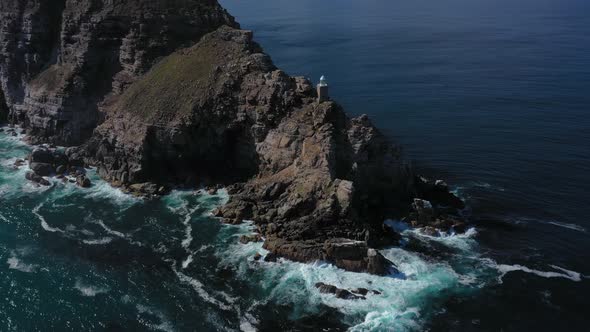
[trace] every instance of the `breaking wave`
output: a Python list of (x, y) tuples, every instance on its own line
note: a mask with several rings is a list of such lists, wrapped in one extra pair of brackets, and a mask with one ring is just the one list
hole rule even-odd
[(551, 271), (542, 271), (530, 268), (522, 265), (517, 265), (497, 264), (491, 260), (490, 265), (496, 268), (501, 274), (498, 278), (501, 283), (503, 278), (507, 273), (519, 271), (522, 272), (536, 275), (540, 277), (547, 278), (563, 278), (568, 279), (575, 282), (580, 282), (582, 278), (581, 274), (577, 272), (573, 271), (554, 265), (550, 265), (550, 267), (561, 272)]
[(110, 290), (107, 288), (90, 285), (85, 284), (83, 283), (79, 280), (77, 280), (74, 287), (76, 289), (84, 296), (89, 297), (93, 297), (97, 295), (106, 293)]

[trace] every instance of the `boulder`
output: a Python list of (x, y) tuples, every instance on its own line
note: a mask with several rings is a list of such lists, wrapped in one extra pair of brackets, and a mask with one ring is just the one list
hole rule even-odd
[(31, 163), (35, 162), (40, 163), (52, 164), (54, 160), (54, 158), (53, 154), (49, 149), (43, 148), (35, 148), (31, 153), (29, 157), (29, 162)]
[(432, 205), (430, 201), (425, 200), (417, 198), (414, 198), (414, 203), (413, 201), (412, 208), (417, 212), (417, 220), (419, 224), (428, 224), (433, 220), (434, 216), (434, 210)]
[(89, 188), (91, 185), (91, 181), (84, 175), (78, 175), (76, 178), (76, 182), (80, 187), (85, 188)]
[(143, 183), (138, 183), (130, 185), (129, 188), (131, 191), (138, 194), (153, 195), (157, 194), (159, 189), (158, 185), (155, 184), (150, 182), (147, 182)]
[(267, 262), (276, 262), (278, 260), (278, 256), (275, 254), (271, 252), (264, 257), (264, 261)]
[(37, 175), (44, 176), (48, 176), (54, 173), (54, 170), (51, 164), (47, 163), (37, 162), (32, 162), (30, 165), (30, 169), (34, 171)]
[(323, 283), (324, 282), (319, 282), (315, 284), (315, 286), (321, 292), (319, 293), (330, 294), (334, 294), (337, 298), (349, 300), (364, 299), (365, 299), (365, 297), (361, 295), (357, 295), (348, 290), (339, 288), (335, 286)]
[(434, 237), (438, 237), (439, 235), (437, 229), (431, 226), (427, 226), (423, 228), (419, 231), (423, 234)]
[(240, 243), (245, 244), (252, 242), (259, 242), (263, 239), (262, 238), (260, 234), (252, 234), (250, 235), (244, 235), (240, 236), (239, 241)]
[(67, 167), (64, 165), (60, 165), (58, 166), (57, 166), (56, 170), (56, 174), (61, 175), (65, 174), (67, 171)]
[(25, 178), (30, 181), (46, 186), (50, 186), (51, 184), (50, 182), (41, 176), (31, 171), (30, 171), (25, 174)]

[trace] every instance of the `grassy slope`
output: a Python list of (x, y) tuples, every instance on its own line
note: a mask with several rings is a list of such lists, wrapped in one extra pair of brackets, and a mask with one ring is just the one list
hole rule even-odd
[(218, 60), (218, 46), (205, 44), (175, 53), (165, 58), (141, 79), (129, 87), (120, 98), (116, 106), (118, 110), (130, 113), (150, 123), (165, 123), (172, 120), (185, 118), (191, 114), (194, 108), (210, 86)]

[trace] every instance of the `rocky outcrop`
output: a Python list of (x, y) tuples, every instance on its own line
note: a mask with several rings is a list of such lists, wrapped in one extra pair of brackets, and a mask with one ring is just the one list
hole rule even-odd
[(412, 211), (403, 219), (415, 227), (423, 228), (423, 233), (433, 236), (437, 236), (439, 230), (445, 232), (452, 231), (458, 233), (463, 233), (467, 227), (465, 221), (458, 212), (466, 207), (464, 202), (455, 195), (449, 192), (448, 184), (441, 180), (432, 181), (422, 177), (417, 177), (416, 182), (417, 198), (414, 198), (412, 205)]
[[(28, 165), (31, 171), (27, 172), (25, 176), (30, 181), (44, 185), (51, 185), (44, 177), (56, 176), (63, 179), (65, 183), (69, 180), (76, 183), (83, 188), (87, 188), (91, 186), (91, 181), (85, 175), (85, 170), (82, 166), (84, 165), (83, 161), (69, 157), (62, 151), (58, 149), (41, 146), (34, 149), (28, 157)], [(17, 159), (14, 166), (18, 168), (25, 164), (25, 160)]]
[(350, 290), (339, 288), (333, 285), (322, 283), (324, 282), (319, 282), (314, 285), (321, 293), (328, 294), (334, 294), (337, 298), (350, 300), (365, 299), (367, 294), (375, 295), (382, 294), (379, 292), (374, 290), (370, 290), (363, 288), (352, 289)]
[[(90, 0), (75, 1), (71, 0), (44, 1), (40, 0), (0, 0), (0, 86), (6, 98), (10, 121), (24, 125), (35, 142), (49, 142), (65, 145), (79, 144), (91, 135), (93, 130), (101, 119), (100, 107), (110, 96), (118, 94), (152, 66), (159, 57), (169, 54), (179, 47), (193, 44), (205, 34), (224, 24), (237, 26), (232, 17), (213, 0), (154, 1), (142, 0), (100, 1)], [(0, 115), (5, 114), (0, 103)]]

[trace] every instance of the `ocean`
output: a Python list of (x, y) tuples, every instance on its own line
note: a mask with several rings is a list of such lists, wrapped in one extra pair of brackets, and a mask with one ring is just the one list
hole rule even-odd
[[(291, 75), (303, 75), (315, 81), (326, 74), (332, 96), (352, 115), (367, 114), (386, 135), (404, 147), (405, 154), (424, 175), (445, 179), (468, 204), (468, 215), (474, 227), (463, 235), (428, 237), (396, 221), (388, 221), (404, 235), (401, 246), (382, 250), (398, 267), (402, 275), (381, 277), (342, 271), (326, 263), (258, 262), (253, 259), (256, 253), (266, 254), (260, 243), (239, 244), (238, 236), (252, 232), (252, 225), (222, 225), (209, 213), (229, 198), (223, 189), (212, 195), (202, 190), (176, 191), (162, 199), (146, 201), (131, 197), (105, 183), (90, 169), (93, 187), (86, 190), (54, 179), (51, 187), (35, 187), (24, 179), (26, 167), (14, 168), (12, 163), (32, 150), (17, 137), (0, 132), (0, 331), (256, 331), (423, 331), (462, 331), (585, 330), (590, 284), (590, 193), (590, 121), (586, 115), (590, 101), (590, 4), (583, 0), (446, 0), (323, 0), (225, 0), (221, 2), (272, 56), (276, 65)], [(347, 288), (364, 287), (380, 291), (364, 300), (343, 300), (317, 292), (316, 281)]]

